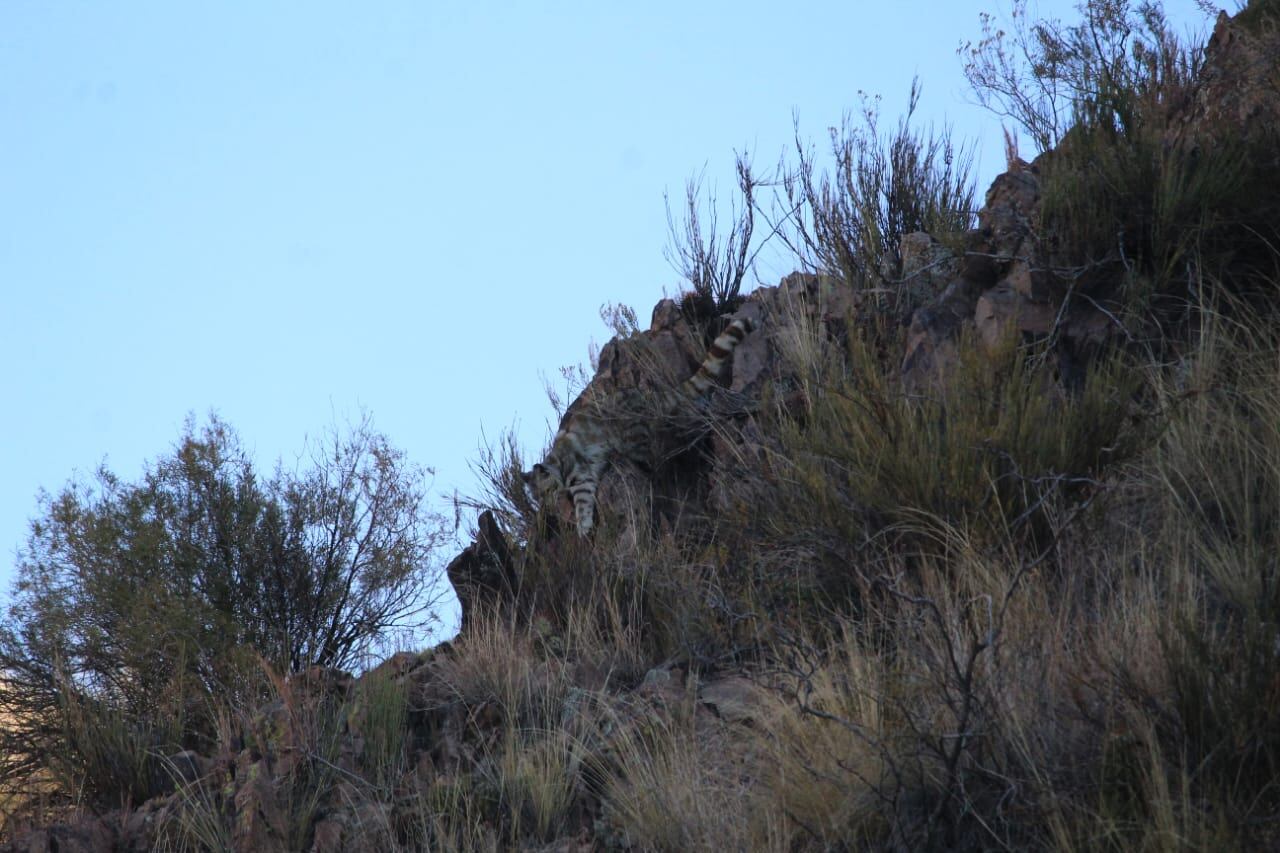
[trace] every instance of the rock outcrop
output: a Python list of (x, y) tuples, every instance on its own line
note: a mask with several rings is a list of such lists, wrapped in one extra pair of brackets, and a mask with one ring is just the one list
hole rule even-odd
[(459, 599), (462, 615), (460, 630), (465, 633), (470, 615), (504, 597), (513, 599), (518, 589), (518, 578), (509, 546), (491, 511), (481, 512), (477, 522), (477, 530), (474, 541), (447, 566), (446, 574)]

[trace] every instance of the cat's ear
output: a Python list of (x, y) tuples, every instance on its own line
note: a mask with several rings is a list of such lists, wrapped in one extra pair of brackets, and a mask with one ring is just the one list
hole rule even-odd
[(522, 474), (525, 483), (535, 488), (539, 488), (544, 487), (547, 483), (555, 481), (556, 475), (549, 467), (542, 463), (536, 463), (530, 471)]

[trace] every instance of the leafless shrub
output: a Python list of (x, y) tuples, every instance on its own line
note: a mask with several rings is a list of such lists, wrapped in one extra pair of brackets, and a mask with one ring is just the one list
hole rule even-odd
[(718, 224), (717, 199), (713, 190), (704, 200), (704, 186), (702, 177), (689, 180), (686, 185), (685, 216), (678, 227), (667, 199), (667, 214), (670, 242), (666, 250), (668, 260), (690, 284), (696, 297), (704, 301), (712, 313), (731, 311), (738, 305), (742, 282), (760, 248), (752, 246), (756, 205), (755, 195), (760, 183), (746, 154), (736, 157), (737, 188), (742, 197), (731, 205), (732, 224), (727, 234), (719, 231)]
[(890, 135), (880, 132), (877, 101), (865, 99), (859, 119), (846, 116), (840, 127), (830, 129), (830, 148), (834, 163), (834, 174), (822, 173), (816, 153), (796, 135), (796, 166), (783, 168), (784, 210), (791, 215), (795, 234), (789, 239), (795, 252), (810, 266), (838, 275), (851, 286), (869, 293), (875, 304), (889, 306), (896, 316), (909, 312), (907, 289), (901, 287), (902, 238), (913, 232), (927, 231), (943, 239), (968, 229), (975, 212), (971, 149), (953, 144), (949, 129), (921, 133), (911, 125), (921, 95), (918, 80), (912, 85), (907, 112)]

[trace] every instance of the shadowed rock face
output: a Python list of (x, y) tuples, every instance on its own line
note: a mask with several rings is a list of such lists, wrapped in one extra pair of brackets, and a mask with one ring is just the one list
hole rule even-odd
[[(1249, 9), (1233, 18), (1221, 11), (1205, 50), (1205, 61), (1193, 102), (1168, 132), (1168, 143), (1198, 148), (1209, 147), (1240, 136), (1273, 135), (1280, 122), (1280, 56), (1280, 43), (1275, 32), (1280, 25), (1280, 16), (1274, 3), (1253, 2)], [(1275, 158), (1271, 165), (1280, 165), (1280, 150), (1272, 148)]]

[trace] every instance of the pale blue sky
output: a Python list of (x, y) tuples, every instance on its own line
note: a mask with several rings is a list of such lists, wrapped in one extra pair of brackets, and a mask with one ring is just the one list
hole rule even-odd
[[(542, 384), (609, 336), (597, 315), (604, 302), (632, 304), (646, 323), (652, 303), (681, 284), (662, 254), (667, 238), (663, 191), (679, 198), (686, 177), (702, 169), (729, 196), (734, 150), (751, 149), (758, 165), (773, 164), (792, 139), (792, 114), (819, 145), (862, 90), (883, 95), (885, 120), (896, 120), (914, 74), (925, 86), (919, 114), (978, 141), (980, 193), (1003, 164), (998, 120), (970, 104), (955, 47), (979, 34), (978, 16), (992, 1), (586, 3), (401, 2), (213, 3), (0, 0), (0, 586), (5, 588), (39, 488), (52, 490), (103, 462), (128, 479), (174, 443), (187, 414), (215, 411), (237, 428), (264, 470), (301, 449), (306, 436), (362, 409), (416, 462), (437, 468), (437, 494), (474, 489), (469, 465), (483, 431), (491, 438), (514, 424), (530, 455), (541, 449), (552, 414)], [(1201, 24), (1190, 0), (1168, 4), (1180, 24)], [(771, 284), (789, 270), (768, 263), (759, 276)], [(1070, 3), (1053, 1), (1041, 10), (1069, 15)]]

